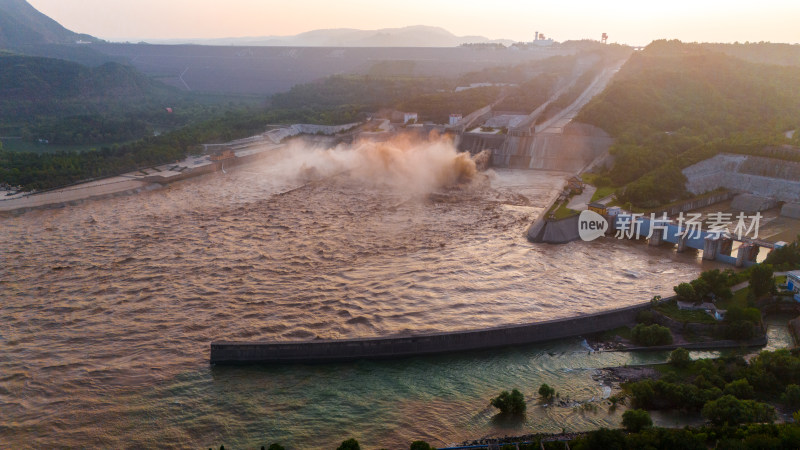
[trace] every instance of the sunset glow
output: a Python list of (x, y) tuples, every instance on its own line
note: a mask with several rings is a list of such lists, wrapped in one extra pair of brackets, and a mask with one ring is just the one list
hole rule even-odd
[(119, 0), (111, 2), (102, 0), (31, 0), (31, 4), (67, 27), (112, 40), (237, 37), (244, 36), (277, 36), (292, 35), (316, 29), (343, 28), (374, 29), (420, 25), (440, 26), (457, 35), (482, 35), (494, 39), (531, 40), (537, 30), (558, 41), (589, 38), (597, 40), (603, 31), (609, 34), (609, 41), (638, 45), (662, 38), (696, 41), (729, 42), (764, 41), (796, 43), (800, 41), (796, 20), (800, 15), (800, 2), (779, 0), (762, 2), (716, 1), (699, 2), (683, 0), (663, 3), (631, 1), (609, 2), (585, 1), (556, 2), (484, 1), (447, 1), (430, 2), (415, 0), (376, 3), (359, 0), (340, 2), (309, 0), (291, 2), (232, 0), (223, 4), (206, 0), (172, 0), (168, 2), (152, 0)]

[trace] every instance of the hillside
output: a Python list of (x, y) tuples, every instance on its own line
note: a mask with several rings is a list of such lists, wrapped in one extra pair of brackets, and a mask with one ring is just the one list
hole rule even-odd
[(88, 67), (65, 60), (0, 53), (0, 136), (18, 136), (29, 142), (45, 140), (54, 145), (83, 145), (111, 143), (140, 138), (152, 133), (181, 126), (198, 119), (207, 117), (221, 108), (219, 99), (185, 93), (154, 80), (131, 67), (109, 62), (97, 67)]
[(800, 45), (794, 44), (761, 42), (757, 43), (750, 43), (718, 44), (714, 43), (702, 44), (703, 47), (710, 50), (721, 52), (742, 59), (752, 62), (763, 64), (774, 64), (781, 65), (800, 66)]
[(107, 63), (99, 67), (90, 68), (76, 63), (55, 59), (8, 54), (0, 56), (0, 97), (3, 102), (18, 102), (37, 103), (43, 101), (75, 99), (88, 100), (118, 100), (136, 98), (156, 91), (164, 92), (167, 88), (130, 67), (114, 63)]
[(76, 33), (65, 28), (55, 21), (37, 10), (24, 0), (0, 0), (0, 50), (7, 50), (20, 54), (62, 59), (77, 62), (81, 64), (96, 66), (112, 61), (121, 62), (122, 59), (100, 53), (90, 47), (87, 43), (97, 43), (102, 41), (90, 35)]
[(618, 187), (619, 197), (638, 206), (654, 207), (686, 196), (685, 179), (680, 169), (720, 152), (758, 154), (765, 146), (786, 143), (783, 132), (800, 126), (800, 68), (752, 63), (725, 54), (712, 51), (698, 44), (685, 44), (678, 41), (655, 41), (643, 51), (632, 56), (605, 91), (586, 106), (576, 120), (603, 128), (618, 140), (611, 150), (616, 160), (604, 181)]
[(74, 44), (79, 41), (90, 42), (98, 42), (97, 38), (84, 34), (79, 34), (66, 29), (54, 20), (38, 11), (25, 0), (0, 0), (0, 48), (18, 48), (30, 45), (45, 44)]

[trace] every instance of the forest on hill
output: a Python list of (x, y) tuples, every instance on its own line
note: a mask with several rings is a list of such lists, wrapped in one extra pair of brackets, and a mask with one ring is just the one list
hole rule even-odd
[(687, 44), (676, 41), (655, 41), (642, 51), (632, 56), (604, 92), (591, 101), (578, 115), (577, 121), (599, 126), (617, 139), (610, 152), (615, 156), (614, 166), (599, 178), (599, 182), (617, 187), (618, 198), (639, 207), (651, 208), (687, 197), (682, 169), (721, 152), (761, 154), (767, 146), (788, 143), (784, 131), (800, 128), (800, 67), (760, 64), (750, 62), (708, 49), (700, 44)]
[(763, 64), (772, 64), (794, 66), (800, 66), (800, 44), (775, 43), (765, 42), (754, 42), (738, 43), (731, 44), (709, 43), (702, 44), (703, 48), (723, 53), (752, 62)]
[[(113, 175), (149, 166), (175, 161), (196, 150), (200, 143), (222, 142), (263, 132), (267, 124), (313, 123), (331, 125), (365, 120), (369, 114), (385, 109), (417, 112), (420, 120), (446, 124), (450, 113), (468, 114), (499, 99), (507, 99), (500, 106), (529, 113), (549, 98), (558, 86), (576, 80), (576, 86), (583, 85), (606, 59), (623, 57), (629, 49), (610, 47), (606, 50), (594, 48), (583, 54), (553, 57), (500, 70), (485, 70), (454, 78), (358, 75), (336, 75), (311, 83), (298, 84), (290, 90), (267, 99), (219, 97), (177, 91), (145, 76), (130, 67), (112, 63), (91, 68), (60, 60), (3, 54), (0, 61), (0, 136), (19, 136), (29, 142), (47, 141), (37, 152), (0, 150), (0, 181), (27, 189), (47, 189), (83, 180)], [(456, 87), (475, 82), (506, 85), (477, 87), (458, 91)], [(86, 145), (85, 151), (64, 150), (60, 145)]]
[(130, 67), (111, 62), (95, 67), (89, 67), (63, 60), (5, 53), (0, 55), (0, 136), (17, 136), (26, 141), (45, 141), (55, 146), (108, 144), (130, 141), (180, 127), (226, 108), (240, 107), (221, 97), (185, 93), (156, 81)]

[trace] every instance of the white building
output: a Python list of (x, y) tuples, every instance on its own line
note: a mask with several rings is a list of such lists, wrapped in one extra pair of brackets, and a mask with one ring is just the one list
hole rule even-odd
[(794, 293), (794, 299), (800, 303), (800, 270), (796, 270), (787, 273), (787, 290), (788, 290)]
[(404, 113), (404, 122), (402, 123), (406, 124), (410, 122), (416, 123), (418, 120), (418, 114), (416, 113)]
[(462, 114), (450, 114), (449, 119), (449, 125), (452, 126), (456, 125), (459, 121), (461, 121), (463, 117)]

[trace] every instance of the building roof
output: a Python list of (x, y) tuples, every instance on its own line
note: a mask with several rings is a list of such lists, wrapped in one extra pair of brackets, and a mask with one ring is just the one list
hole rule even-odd
[(606, 209), (607, 207), (607, 206), (601, 203), (597, 202), (591, 202), (590, 204), (589, 202), (589, 207), (599, 208), (602, 209)]
[(794, 270), (796, 271), (791, 271), (787, 272), (787, 277), (790, 276), (800, 279), (800, 270)]

